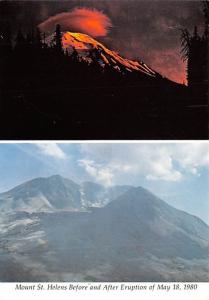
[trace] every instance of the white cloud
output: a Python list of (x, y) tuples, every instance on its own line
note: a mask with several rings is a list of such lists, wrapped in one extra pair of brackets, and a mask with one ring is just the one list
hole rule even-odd
[(178, 161), (182, 168), (193, 174), (198, 174), (198, 169), (201, 167), (209, 167), (209, 143), (204, 143), (198, 142), (200, 143), (194, 143), (176, 144), (173, 148), (173, 155), (177, 162)]
[[(141, 176), (149, 180), (160, 180), (176, 182), (184, 179), (189, 173), (193, 176), (199, 176), (202, 167), (209, 167), (209, 143), (203, 143), (200, 142), (196, 143), (145, 143), (110, 144), (81, 144), (81, 153), (84, 158), (92, 162), (92, 163), (85, 167), (89, 174), (94, 171), (95, 180), (97, 180), (99, 171), (97, 167), (102, 165), (102, 169), (107, 171), (112, 177), (116, 183), (124, 182), (130, 179), (130, 176), (137, 177)], [(97, 166), (95, 171), (89, 169), (95, 168)]]
[(66, 159), (67, 157), (63, 150), (55, 143), (37, 143), (36, 146), (43, 155), (52, 157), (58, 159)]
[(102, 165), (96, 163), (92, 160), (84, 159), (82, 159), (78, 161), (80, 166), (84, 167), (86, 172), (96, 181), (107, 186), (111, 186), (113, 183), (113, 178), (114, 176), (112, 172), (111, 168), (102, 166)]
[(179, 171), (175, 170), (173, 166), (171, 157), (169, 156), (165, 157), (165, 156), (161, 157), (162, 158), (158, 157), (155, 161), (154, 160), (150, 166), (150, 173), (145, 177), (149, 180), (158, 180), (173, 181), (177, 181), (181, 180), (183, 176), (182, 175)]

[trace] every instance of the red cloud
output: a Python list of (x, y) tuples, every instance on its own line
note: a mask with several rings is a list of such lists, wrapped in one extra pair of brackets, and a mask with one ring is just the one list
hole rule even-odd
[(55, 25), (60, 23), (62, 30), (67, 31), (71, 31), (85, 33), (90, 35), (94, 37), (102, 36), (106, 36), (108, 34), (108, 30), (112, 27), (111, 19), (102, 12), (95, 9), (83, 8), (76, 8), (69, 12), (64, 12), (50, 17), (45, 21), (39, 24), (39, 28), (44, 31), (49, 32), (54, 31)]

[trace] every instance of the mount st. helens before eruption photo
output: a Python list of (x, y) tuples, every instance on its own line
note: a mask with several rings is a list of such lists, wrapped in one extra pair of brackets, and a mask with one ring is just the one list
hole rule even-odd
[(208, 139), (208, 40), (209, 8), (208, 1), (140, 1), (93, 1), (0, 1), (0, 53), (1, 121), (0, 138), (7, 139), (140, 139)]
[(0, 249), (0, 281), (15, 282), (48, 281), (102, 281), (106, 282), (121, 281), (205, 281), (209, 280), (208, 268), (209, 260), (209, 227), (199, 218), (171, 206), (147, 190), (141, 187), (125, 186), (114, 186), (110, 188), (91, 182), (86, 182), (79, 184), (57, 175), (46, 178), (37, 178), (22, 184), (0, 195), (0, 236), (1, 240)]

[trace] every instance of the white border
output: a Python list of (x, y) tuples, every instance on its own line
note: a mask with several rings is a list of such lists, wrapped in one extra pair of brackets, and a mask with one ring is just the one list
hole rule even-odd
[(156, 143), (163, 144), (169, 144), (167, 143), (177, 144), (190, 143), (188, 144), (198, 143), (202, 143), (206, 144), (209, 143), (209, 140), (7, 140), (2, 140), (1, 142), (0, 140), (0, 144), (24, 144), (45, 143), (69, 144), (80, 144), (85, 143), (94, 144), (98, 143), (105, 144), (105, 143), (110, 144), (138, 144), (143, 143), (152, 144)]
[[(178, 299), (187, 300), (209, 300), (209, 283), (160, 283), (156, 282), (146, 283), (125, 283), (126, 286), (134, 286), (139, 285), (148, 287), (144, 290), (121, 290), (121, 283), (110, 283), (112, 282), (104, 283), (62, 283), (20, 283), (24, 286), (35, 286), (34, 290), (17, 290), (16, 287), (19, 283), (0, 283), (0, 294), (4, 300), (25, 300), (29, 298), (31, 299), (56, 300), (58, 299), (65, 300), (73, 299), (80, 300), (85, 298), (93, 300), (98, 300), (98, 298), (102, 300), (112, 299), (116, 300), (120, 299), (125, 300), (133, 299), (140, 300), (138, 299), (149, 300), (174, 300)], [(48, 284), (51, 285), (67, 286), (66, 290), (47, 290)], [(88, 290), (81, 291), (69, 289), (71, 285), (76, 286), (88, 286)], [(197, 285), (197, 290), (184, 290), (185, 284), (188, 285)], [(111, 285), (119, 288), (116, 290), (104, 290), (105, 285), (109, 286)], [(158, 290), (158, 285), (163, 285), (171, 289)], [(180, 288), (179, 290), (173, 290), (173, 284), (179, 284)], [(90, 286), (100, 286), (100, 289), (90, 290)], [(43, 290), (37, 290), (38, 285), (43, 286)]]

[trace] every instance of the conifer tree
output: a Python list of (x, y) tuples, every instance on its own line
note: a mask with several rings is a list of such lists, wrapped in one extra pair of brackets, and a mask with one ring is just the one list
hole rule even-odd
[(42, 46), (42, 38), (40, 29), (37, 27), (36, 30), (35, 39), (35, 43), (37, 46), (41, 48)]
[(16, 42), (15, 48), (18, 50), (24, 50), (26, 45), (26, 39), (23, 34), (21, 30), (22, 29), (19, 29), (15, 40)]
[(62, 38), (61, 27), (58, 23), (56, 26), (55, 35), (55, 39), (54, 37), (55, 43), (55, 49), (58, 50), (56, 51), (61, 53), (63, 52), (62, 43)]
[(205, 82), (207, 76), (206, 71), (208, 63), (208, 35), (209, 13), (209, 1), (204, 1), (204, 7), (203, 11), (205, 16), (205, 32), (201, 36), (198, 32), (197, 26), (195, 26), (193, 34), (190, 34), (187, 29), (182, 29), (181, 40), (181, 47), (182, 47), (181, 51), (183, 60), (187, 62), (187, 74), (188, 86), (196, 85), (201, 84)]

